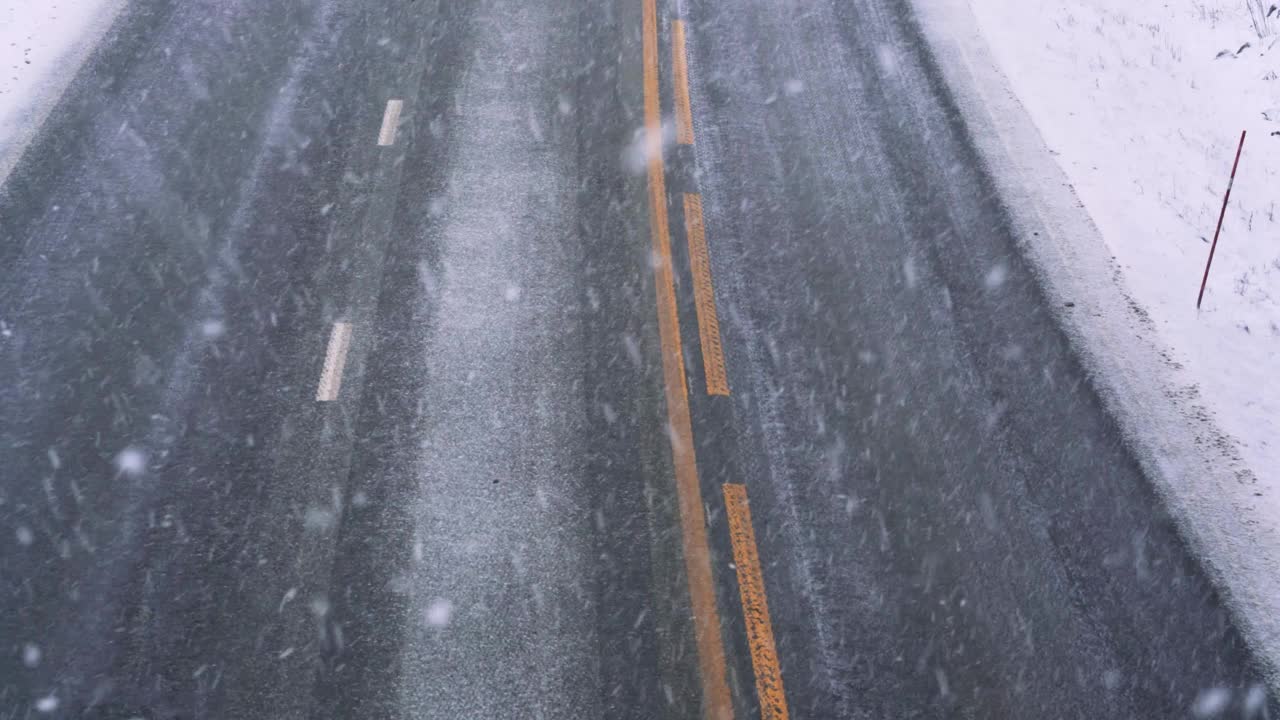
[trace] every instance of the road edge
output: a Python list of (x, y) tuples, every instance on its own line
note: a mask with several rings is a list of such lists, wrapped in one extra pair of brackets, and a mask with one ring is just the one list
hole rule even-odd
[(82, 69), (109, 34), (132, 0), (107, 0), (100, 15), (90, 22), (84, 34), (69, 48), (58, 57), (53, 69), (42, 78), (44, 86), (25, 103), (21, 113), (27, 119), (18, 122), (12, 137), (0, 144), (0, 185), (1, 187), (38, 135), (55, 108), (80, 76)]
[(968, 0), (903, 0), (925, 44), (924, 63), (944, 81), (1012, 227), (1019, 251), (1028, 261), (1050, 303), (1051, 310), (1084, 365), (1107, 411), (1115, 418), (1125, 441), (1233, 616), (1272, 692), (1280, 688), (1280, 623), (1275, 618), (1276, 585), (1269, 579), (1280, 562), (1280, 532), (1250, 500), (1252, 473), (1233, 450), (1233, 441), (1173, 378), (1164, 343), (1124, 285), (1123, 277), (1101, 234), (998, 65), (980, 31)]

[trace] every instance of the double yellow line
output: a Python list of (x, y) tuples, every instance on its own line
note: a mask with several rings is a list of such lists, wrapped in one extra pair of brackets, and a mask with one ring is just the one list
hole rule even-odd
[[(643, 0), (643, 85), (651, 240), (655, 263), (657, 306), (665, 390), (686, 567), (703, 696), (703, 715), (708, 720), (733, 720), (734, 709), (726, 677), (726, 663), (693, 437), (675, 291), (662, 143), (656, 0)], [(724, 490), (730, 531), (762, 720), (787, 720), (788, 714), (745, 486), (726, 484)], [(705, 236), (700, 195), (684, 194), (684, 208), (707, 389), (710, 395), (729, 395)], [(684, 23), (677, 20), (673, 26), (673, 56), (678, 142), (691, 145), (693, 137)]]

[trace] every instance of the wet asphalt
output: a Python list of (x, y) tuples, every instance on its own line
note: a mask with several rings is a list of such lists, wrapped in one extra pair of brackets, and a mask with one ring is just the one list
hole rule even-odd
[[(704, 709), (665, 403), (643, 150), (642, 0), (137, 1), (121, 16), (0, 193), (0, 718), (701, 718)], [(695, 143), (665, 148), (677, 300), (715, 587), (735, 718), (761, 717), (721, 485), (746, 485), (791, 718), (1106, 718), (1261, 717), (1278, 712), (1242, 639), (1101, 404), (1022, 257), (1009, 223), (904, 0), (713, 3), (657, 3), (663, 118), (673, 115), (672, 20), (685, 21)], [(681, 194), (700, 193), (731, 395), (707, 395)], [(353, 328), (337, 400), (316, 401), (334, 323)], [(393, 144), (377, 143), (389, 99), (404, 102)]]

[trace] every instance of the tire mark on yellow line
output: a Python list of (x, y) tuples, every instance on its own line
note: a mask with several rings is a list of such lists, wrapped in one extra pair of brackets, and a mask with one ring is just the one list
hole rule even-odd
[(677, 140), (680, 144), (693, 145), (694, 139), (690, 97), (688, 83), (688, 69), (685, 36), (685, 23), (680, 20), (674, 20), (672, 27), (673, 57), (673, 79), (675, 99)]
[(704, 225), (700, 195), (687, 192), (684, 196), (684, 213), (699, 330), (699, 334), (708, 394), (726, 396), (730, 395), (725, 364)]
[(731, 538), (753, 667), (761, 710), (761, 720), (787, 720), (789, 716), (768, 606), (745, 486), (738, 484), (725, 484), (723, 488)]
[(710, 560), (710, 553), (696, 461), (676, 306), (662, 149), (656, 0), (643, 0), (643, 77), (648, 190), (652, 244), (664, 381), (686, 570), (690, 593), (701, 683), (703, 716), (708, 720), (732, 720), (734, 713), (726, 678), (726, 664)]

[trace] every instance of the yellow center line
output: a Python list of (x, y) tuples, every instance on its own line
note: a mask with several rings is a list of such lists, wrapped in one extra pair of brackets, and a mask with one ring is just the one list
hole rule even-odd
[(700, 194), (685, 193), (684, 198), (686, 233), (688, 238), (693, 285), (707, 390), (707, 394), (726, 396), (730, 394), (725, 367), (724, 357), (704, 226)]
[(691, 145), (694, 141), (691, 107), (688, 83), (688, 70), (684, 21), (674, 20), (672, 28), (674, 88), (675, 98), (677, 140), (680, 144)]
[(754, 673), (761, 710), (761, 720), (788, 720), (788, 711), (759, 559), (745, 486), (738, 484), (724, 484), (723, 489), (729, 526)]
[(732, 720), (734, 713), (726, 678), (725, 656), (711, 568), (710, 554), (695, 455), (675, 296), (662, 150), (656, 0), (643, 0), (643, 76), (645, 119), (645, 142), (648, 161), (648, 184), (652, 248), (657, 261), (654, 267), (664, 380), (687, 578), (689, 585), (703, 699), (703, 713), (705, 720)]

